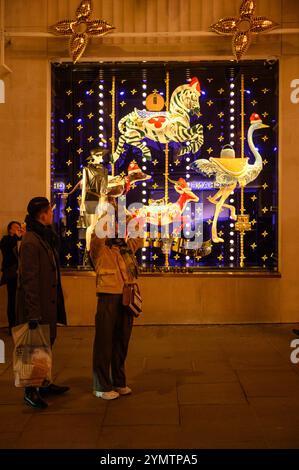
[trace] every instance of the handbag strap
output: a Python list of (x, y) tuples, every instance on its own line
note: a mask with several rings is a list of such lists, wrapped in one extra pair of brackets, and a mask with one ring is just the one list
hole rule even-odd
[(134, 291), (135, 289), (140, 295), (140, 292), (139, 285), (135, 282), (127, 282), (126, 285), (134, 287)]

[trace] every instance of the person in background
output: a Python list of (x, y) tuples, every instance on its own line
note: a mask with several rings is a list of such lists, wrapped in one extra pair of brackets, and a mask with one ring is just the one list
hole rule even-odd
[[(133, 324), (133, 315), (126, 312), (122, 303), (124, 286), (125, 282), (135, 282), (138, 274), (138, 266), (135, 257), (135, 252), (143, 246), (144, 241), (140, 238), (133, 239), (98, 237), (94, 230), (91, 237), (90, 255), (96, 272), (96, 289), (98, 300), (95, 321), (95, 335), (93, 351), (93, 392), (96, 397), (108, 400), (116, 399), (121, 395), (129, 395), (133, 391), (126, 385), (125, 364)], [(110, 198), (109, 202), (116, 206)]]
[(7, 314), (9, 330), (9, 334), (11, 335), (11, 330), (16, 324), (15, 303), (16, 299), (17, 281), (18, 259), (18, 245), (21, 241), (22, 234), (23, 234), (20, 222), (16, 221), (11, 221), (7, 227), (7, 234), (1, 239), (0, 246), (3, 258), (2, 263), (2, 275), (0, 284), (2, 285), (6, 284), (7, 288)]
[[(51, 345), (53, 345), (56, 337), (57, 329), (57, 323), (66, 324), (66, 315), (60, 277), (59, 260), (57, 249), (57, 236), (52, 228), (53, 212), (49, 202), (45, 197), (35, 197), (29, 203), (27, 209), (28, 214), (25, 219), (27, 231), (22, 240), (19, 252), (19, 279), (17, 293), (17, 307), (16, 312), (18, 324), (28, 322), (31, 329), (35, 329), (40, 324), (49, 324)], [(56, 385), (52, 383), (46, 387), (39, 388), (33, 387), (26, 387), (24, 397), (25, 403), (35, 408), (43, 409), (49, 405), (43, 398), (52, 395), (59, 395), (68, 391), (69, 387)]]

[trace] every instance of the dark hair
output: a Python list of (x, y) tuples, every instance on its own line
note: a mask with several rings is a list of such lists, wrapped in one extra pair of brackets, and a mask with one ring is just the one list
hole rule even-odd
[(7, 232), (9, 233), (10, 230), (13, 224), (18, 224), (21, 229), (21, 223), (17, 221), (12, 221), (10, 222), (9, 223), (7, 227)]
[(42, 213), (47, 212), (50, 206), (50, 203), (47, 198), (43, 197), (36, 197), (32, 199), (31, 199), (27, 207), (27, 211), (29, 215), (30, 216), (34, 219), (38, 219), (38, 218)]

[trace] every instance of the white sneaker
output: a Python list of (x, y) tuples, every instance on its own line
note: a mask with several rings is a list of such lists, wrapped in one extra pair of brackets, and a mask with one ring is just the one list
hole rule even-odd
[(127, 386), (123, 387), (115, 387), (116, 393), (117, 391), (119, 395), (128, 395), (132, 393), (132, 389)]
[(112, 390), (113, 391), (103, 392), (97, 391), (93, 391), (93, 393), (97, 398), (101, 398), (107, 400), (112, 400), (117, 398), (121, 395), (116, 391)]

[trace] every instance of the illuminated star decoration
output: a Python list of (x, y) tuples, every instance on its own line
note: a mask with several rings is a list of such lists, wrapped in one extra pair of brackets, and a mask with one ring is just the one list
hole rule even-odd
[(69, 46), (70, 54), (74, 63), (78, 61), (84, 52), (91, 36), (103, 36), (115, 28), (103, 20), (95, 20), (89, 21), (93, 9), (92, 0), (82, 0), (76, 11), (76, 20), (63, 20), (58, 22), (50, 27), (50, 32), (56, 35), (60, 35), (71, 36)]
[(268, 31), (275, 28), (279, 25), (268, 18), (261, 16), (255, 17), (253, 16), (256, 8), (256, 0), (243, 0), (240, 7), (239, 13), (239, 17), (229, 17), (221, 19), (210, 26), (213, 31), (219, 34), (233, 34), (232, 45), (234, 54), (237, 60), (240, 60), (247, 50), (251, 42), (252, 33), (258, 33)]

